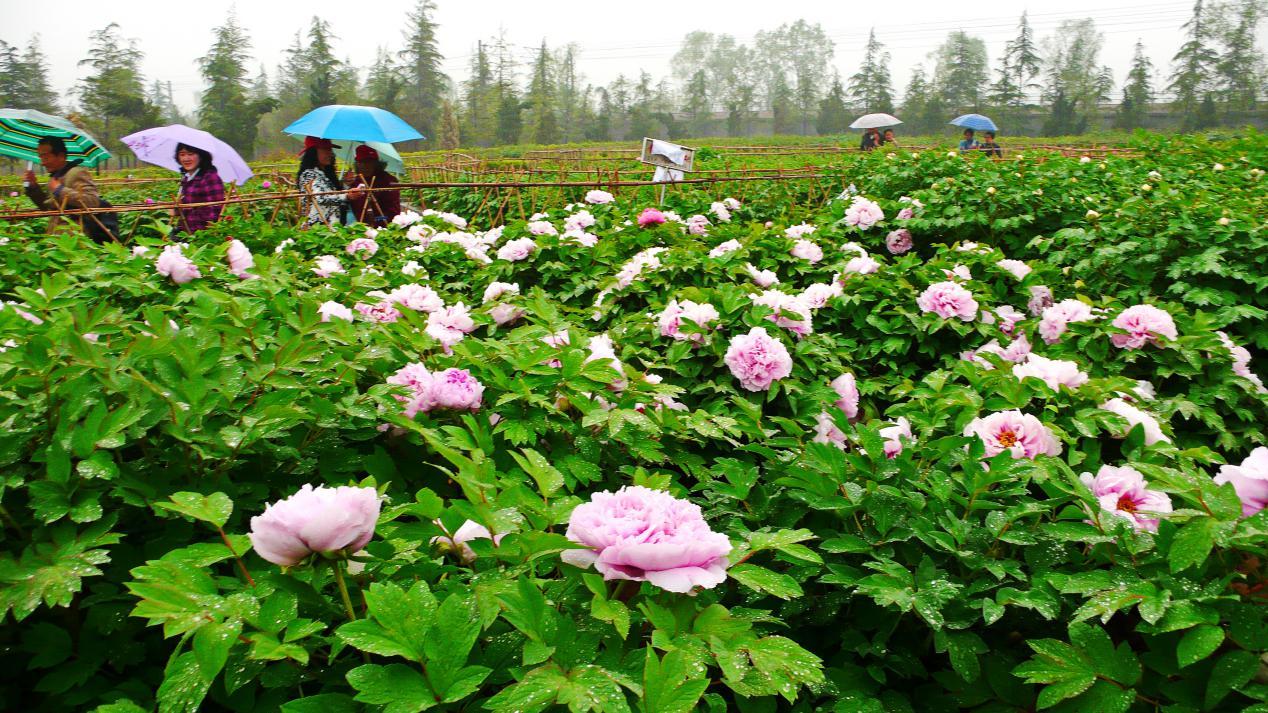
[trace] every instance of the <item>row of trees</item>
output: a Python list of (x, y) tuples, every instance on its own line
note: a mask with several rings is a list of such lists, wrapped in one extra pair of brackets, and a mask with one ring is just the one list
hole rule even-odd
[[(820, 26), (801, 20), (758, 33), (749, 45), (729, 35), (698, 31), (687, 34), (671, 61), (671, 75), (658, 81), (646, 72), (598, 86), (584, 81), (576, 45), (552, 49), (543, 42), (523, 64), (505, 35), (475, 44), (466, 79), (455, 83), (443, 72), (433, 0), (419, 0), (407, 17), (399, 50), (379, 49), (374, 63), (364, 72), (337, 56), (331, 26), (316, 16), (296, 37), (271, 77), (262, 65), (253, 74), (250, 38), (232, 14), (214, 32), (213, 45), (196, 61), (206, 85), (193, 117), (185, 117), (173, 101), (170, 83), (146, 83), (140, 68), (143, 54), (115, 23), (92, 35), (87, 57), (79, 63), (88, 72), (75, 90), (79, 121), (108, 139), (160, 122), (193, 121), (249, 154), (294, 147), (278, 130), (312, 108), (333, 103), (365, 103), (393, 110), (422, 131), (432, 146), (552, 143), (659, 135), (752, 134), (761, 126), (775, 133), (840, 134), (857, 113), (900, 111), (911, 133), (941, 131), (949, 115), (971, 111), (992, 113), (1000, 122), (1015, 128), (1038, 113), (1044, 116), (1043, 134), (1082, 133), (1115, 87), (1114, 73), (1099, 60), (1105, 39), (1091, 19), (1067, 20), (1046, 37), (1037, 38), (1026, 14), (991, 72), (984, 40), (963, 31), (952, 32), (913, 72), (900, 101), (892, 85), (889, 53), (874, 32), (869, 35), (858, 70), (844, 79), (832, 68), (836, 45)], [(1254, 40), (1265, 9), (1265, 0), (1196, 1), (1182, 44), (1163, 85), (1140, 42), (1123, 86), (1115, 122), (1121, 128), (1141, 127), (1162, 90), (1186, 129), (1203, 128), (1226, 118), (1235, 121), (1260, 108), (1267, 72)], [(52, 92), (38, 37), (23, 50), (0, 41), (0, 104), (54, 111), (71, 103)]]

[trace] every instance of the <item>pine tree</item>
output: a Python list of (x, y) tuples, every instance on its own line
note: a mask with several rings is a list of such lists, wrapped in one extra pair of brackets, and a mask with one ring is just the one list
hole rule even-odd
[[(1065, 122), (1064, 129), (1087, 125), (1087, 119), (1095, 114), (1100, 103), (1107, 99), (1113, 84), (1112, 72), (1099, 64), (1099, 54), (1105, 40), (1091, 19), (1063, 20), (1052, 36), (1045, 38), (1046, 76), (1044, 98), (1054, 102), (1052, 114), (1056, 115), (1055, 98), (1059, 93), (1068, 104), (1075, 115), (1082, 118)], [(1064, 130), (1061, 135), (1072, 133)]]
[(1044, 136), (1066, 136), (1084, 133), (1086, 129), (1088, 119), (1080, 116), (1076, 109), (1075, 103), (1066, 97), (1064, 89), (1058, 89), (1053, 98), (1051, 112), (1043, 127), (1042, 132)]
[(583, 139), (582, 115), (586, 112), (583, 96), (582, 79), (577, 70), (577, 60), (578, 48), (576, 44), (569, 44), (555, 53), (552, 63), (553, 69), (555, 108), (559, 129), (559, 139), (564, 142), (575, 142)]
[(1187, 130), (1197, 128), (1199, 106), (1211, 89), (1217, 57), (1207, 11), (1202, 0), (1196, 0), (1192, 16), (1183, 27), (1186, 31), (1186, 40), (1173, 58), (1173, 70), (1167, 90), (1175, 97), (1173, 107), (1182, 118), (1182, 129)]
[(23, 69), (21, 65), (21, 61), (16, 47), (0, 40), (0, 106), (9, 107), (20, 107), (22, 78)]
[(544, 39), (533, 64), (530, 82), (525, 101), (528, 112), (528, 120), (525, 129), (525, 141), (540, 144), (553, 144), (559, 142), (559, 130), (555, 107), (551, 55)]
[(496, 114), (496, 139), (498, 144), (512, 144), (519, 142), (522, 126), (523, 103), (520, 98), (516, 86), (516, 65), (511, 47), (505, 36), (501, 35), (495, 44), (495, 53), (496, 59), (495, 74), (497, 107)]
[(329, 24), (320, 18), (313, 16), (308, 33), (308, 44), (305, 50), (305, 60), (307, 100), (309, 109), (337, 103), (336, 84), (340, 64), (333, 54), (332, 35)]
[(934, 75), (933, 86), (940, 95), (943, 103), (956, 112), (979, 111), (989, 79), (985, 43), (979, 38), (972, 37), (962, 31), (956, 31), (949, 34), (947, 40), (933, 53), (937, 61)]
[(782, 76), (776, 76), (771, 90), (770, 103), (772, 115), (772, 133), (776, 135), (792, 134), (795, 126), (793, 112), (793, 99), (791, 90)]
[(848, 95), (852, 104), (863, 113), (873, 113), (878, 112), (893, 113), (893, 91), (888, 64), (890, 57), (889, 53), (884, 51), (884, 46), (877, 40), (874, 29), (870, 33), (865, 49), (864, 61), (858, 72), (850, 77), (848, 84)]
[(1008, 65), (1013, 73), (1012, 82), (1023, 94), (1029, 90), (1039, 88), (1035, 80), (1041, 69), (1042, 59), (1037, 50), (1033, 36), (1033, 32), (1028, 22), (1027, 13), (1023, 12), (1019, 24), (1018, 36), (1007, 44), (1005, 51)]
[(708, 94), (708, 82), (706, 73), (704, 69), (698, 69), (692, 77), (686, 88), (685, 104), (683, 109), (689, 118), (690, 133), (694, 136), (704, 136), (710, 113), (710, 108)]
[(489, 54), (483, 42), (478, 42), (472, 60), (468, 79), (463, 83), (464, 101), (463, 108), (462, 133), (468, 145), (485, 147), (493, 144), (496, 138), (497, 87)]
[(274, 105), (269, 98), (255, 99), (249, 95), (251, 88), (247, 82), (247, 62), (249, 58), (250, 40), (237, 24), (234, 16), (231, 12), (223, 25), (213, 30), (214, 40), (208, 54), (199, 59), (200, 70), (207, 87), (200, 99), (198, 111), (200, 125), (206, 130), (228, 143), (245, 156), (253, 155), (258, 117), (272, 109)]
[(928, 133), (922, 119), (925, 114), (927, 105), (929, 101), (930, 87), (922, 65), (917, 65), (913, 70), (903, 96), (902, 112), (907, 117), (906, 122), (909, 129), (917, 133)]
[(158, 80), (153, 80), (146, 98), (156, 109), (161, 124), (184, 124), (188, 122), (174, 101), (171, 82), (162, 82)]
[(442, 111), (440, 141), (440, 148), (452, 151), (460, 146), (460, 131), (457, 114), (451, 101), (445, 100), (442, 105)]
[(821, 135), (842, 134), (848, 130), (850, 121), (848, 109), (845, 100), (845, 91), (838, 76), (834, 76), (832, 83), (825, 98), (820, 101), (819, 112), (816, 124), (817, 133)]
[(404, 84), (399, 67), (394, 62), (391, 54), (383, 47), (379, 47), (376, 53), (376, 58), (367, 75), (364, 91), (365, 98), (370, 105), (395, 112), (404, 88)]
[(1263, 16), (1264, 8), (1261, 0), (1241, 0), (1237, 4), (1229, 6), (1225, 11), (1231, 14), (1222, 35), (1225, 50), (1216, 63), (1218, 89), (1228, 112), (1254, 112), (1265, 77), (1262, 69), (1264, 56), (1257, 50), (1255, 41), (1257, 28)]
[(1145, 54), (1143, 44), (1139, 39), (1136, 44), (1131, 66), (1123, 90), (1123, 97), (1115, 122), (1115, 127), (1128, 130), (1143, 127), (1148, 106), (1154, 101), (1154, 92), (1152, 84), (1153, 70), (1152, 63)]
[(17, 47), (0, 41), (0, 105), (38, 110), (50, 113), (57, 113), (57, 97), (49, 85), (47, 61), (39, 47), (39, 35), (31, 37), (24, 53), (19, 55)]
[(436, 7), (432, 0), (418, 0), (417, 4), (407, 17), (405, 40), (405, 49), (400, 52), (405, 82), (403, 101), (403, 117), (428, 138), (434, 140), (437, 134), (442, 98), (450, 82), (441, 69), (442, 57), (439, 50), (437, 37), (438, 25), (432, 20)]
[(107, 142), (137, 130), (155, 125), (159, 119), (157, 110), (146, 98), (140, 64), (144, 55), (136, 46), (135, 41), (121, 38), (119, 25), (112, 23), (101, 30), (92, 33), (87, 57), (78, 64), (91, 68), (91, 73), (81, 80), (78, 91), (80, 102), (94, 135)]
[(592, 141), (611, 141), (614, 116), (614, 110), (608, 89), (600, 87), (597, 91), (598, 98), (597, 103), (598, 107), (591, 122), (587, 127), (586, 138)]

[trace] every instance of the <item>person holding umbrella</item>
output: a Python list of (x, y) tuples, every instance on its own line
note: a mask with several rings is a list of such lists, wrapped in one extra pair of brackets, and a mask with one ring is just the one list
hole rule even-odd
[(355, 156), (355, 171), (348, 171), (344, 176), (344, 184), (350, 189), (348, 195), (353, 221), (368, 223), (374, 227), (383, 227), (401, 212), (399, 190), (381, 190), (365, 191), (366, 187), (376, 189), (393, 186), (398, 182), (395, 176), (387, 172), (387, 163), (381, 160), (379, 153), (375, 148), (364, 144), (356, 147)]
[[(80, 165), (80, 160), (68, 160), (66, 143), (61, 137), (47, 136), (39, 139), (36, 150), (40, 163), (48, 172), (47, 190), (40, 186), (33, 170), (28, 169), (24, 175), (25, 195), (38, 206), (47, 210), (88, 209), (100, 207), (102, 203), (97, 187), (89, 171)], [(61, 216), (53, 216), (48, 219), (47, 232), (52, 235), (62, 230), (64, 226), (76, 224), (84, 230), (84, 216), (65, 218)], [(87, 231), (96, 242), (104, 242), (113, 237), (102, 231)]]
[(963, 133), (963, 137), (958, 146), (959, 151), (975, 150), (979, 148), (979, 145), (975, 138), (975, 131), (971, 128), (966, 128)]
[(212, 159), (211, 152), (179, 142), (175, 151), (175, 158), (180, 167), (182, 178), (178, 200), (179, 204), (221, 203), (221, 205), (204, 205), (177, 209), (172, 212), (179, 219), (173, 227), (173, 234), (183, 232), (194, 233), (204, 229), (220, 218), (225, 198), (224, 184)]
[(860, 150), (865, 151), (869, 151), (878, 147), (882, 143), (882, 139), (877, 127), (870, 127), (865, 130), (860, 143)]
[[(304, 220), (302, 228), (308, 228), (319, 223), (328, 225), (342, 224), (343, 214), (348, 205), (347, 194), (339, 191), (341, 185), (335, 166), (334, 148), (341, 148), (327, 139), (306, 135), (296, 182), (297, 188), (301, 191), (300, 210)], [(363, 190), (356, 190), (356, 194), (362, 194)]]

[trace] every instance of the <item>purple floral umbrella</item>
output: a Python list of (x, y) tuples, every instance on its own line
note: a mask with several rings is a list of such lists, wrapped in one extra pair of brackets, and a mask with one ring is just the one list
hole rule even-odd
[(142, 130), (124, 137), (120, 141), (130, 148), (139, 160), (179, 172), (180, 166), (175, 157), (177, 145), (182, 143), (209, 152), (222, 180), (235, 183), (240, 186), (245, 184), (254, 174), (247, 164), (231, 146), (207, 132), (179, 124)]

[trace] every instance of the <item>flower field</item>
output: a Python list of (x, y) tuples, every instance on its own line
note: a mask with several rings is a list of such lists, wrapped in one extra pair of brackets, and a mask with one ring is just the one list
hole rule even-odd
[[(165, 242), (160, 219), (127, 217), (132, 244), (96, 246), (77, 236), (40, 237), (35, 222), (0, 224), (1, 522), (5, 538), (0, 560), (0, 702), (6, 710), (189, 711), (710, 711), (1268, 711), (1268, 513), (1268, 327), (1268, 138), (1253, 134), (1210, 142), (1138, 138), (1138, 155), (1080, 159), (1035, 150), (1005, 161), (928, 151), (843, 157), (821, 181), (677, 187), (660, 206), (652, 191), (562, 186), (527, 210), (491, 207), (486, 191), (429, 187), (405, 196), (427, 204), (375, 232), (360, 225), (299, 231), (259, 209), (219, 223), (187, 244)], [(160, 195), (129, 188), (116, 205)]]

